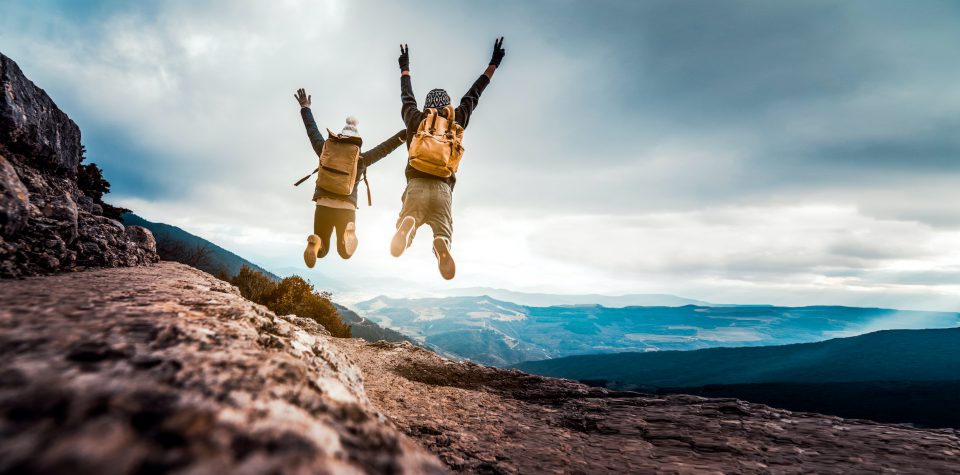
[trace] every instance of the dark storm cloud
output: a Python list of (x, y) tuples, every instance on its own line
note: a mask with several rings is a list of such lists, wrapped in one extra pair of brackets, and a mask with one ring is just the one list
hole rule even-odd
[[(849, 187), (920, 188), (929, 176), (960, 175), (959, 132), (956, 110), (960, 107), (960, 64), (954, 60), (960, 45), (960, 3), (943, 1), (903, 2), (876, 1), (828, 2), (704, 1), (667, 1), (659, 2), (608, 2), (597, 8), (583, 8), (579, 2), (538, 2), (525, 4), (514, 18), (538, 18), (527, 33), (548, 41), (550, 46), (583, 67), (579, 69), (554, 71), (546, 80), (563, 84), (569, 93), (554, 101), (539, 100), (538, 91), (524, 91), (525, 112), (535, 111), (533, 142), (495, 146), (492, 161), (522, 168), (522, 172), (495, 181), (478, 185), (485, 195), (493, 194), (506, 203), (526, 202), (547, 207), (566, 201), (581, 210), (695, 209), (706, 204), (735, 204), (829, 196)], [(510, 65), (520, 75), (544, 73), (533, 58), (525, 57)], [(548, 184), (532, 196), (524, 184), (532, 173)], [(563, 183), (572, 181), (592, 200), (572, 199)], [(867, 194), (853, 204), (874, 210), (878, 205)], [(922, 210), (913, 210), (907, 219), (928, 220)], [(678, 148), (704, 156), (695, 161), (674, 149)], [(939, 199), (960, 199), (960, 192)], [(496, 134), (510, 134), (506, 124)]]

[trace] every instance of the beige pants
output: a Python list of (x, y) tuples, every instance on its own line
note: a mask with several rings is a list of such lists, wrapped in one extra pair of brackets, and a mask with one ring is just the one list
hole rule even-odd
[(407, 187), (402, 197), (403, 204), (398, 222), (405, 216), (411, 216), (417, 221), (411, 239), (420, 225), (427, 224), (432, 228), (434, 237), (443, 237), (451, 242), (453, 229), (452, 210), (452, 190), (446, 182), (439, 180), (424, 178), (413, 178), (408, 181)]

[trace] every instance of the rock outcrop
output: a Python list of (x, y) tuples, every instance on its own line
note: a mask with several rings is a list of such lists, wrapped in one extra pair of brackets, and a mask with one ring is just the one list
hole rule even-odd
[(470, 473), (855, 473), (960, 473), (960, 433), (953, 430), (929, 430), (782, 410), (732, 399), (711, 399), (682, 395), (656, 396), (594, 388), (567, 380), (533, 376), (525, 373), (448, 360), (408, 343), (367, 343), (360, 340), (338, 340), (334, 343), (346, 352), (364, 373), (366, 392), (375, 405), (401, 429), (440, 457), (452, 470)]
[(14, 61), (0, 53), (0, 277), (18, 277), (97, 267), (112, 267), (141, 265), (158, 261), (153, 236), (146, 229), (127, 229), (118, 221), (103, 215), (103, 207), (78, 186), (78, 172), (83, 155), (79, 128), (50, 98), (44, 91), (27, 79)]
[(154, 266), (99, 270), (0, 282), (0, 473), (86, 473), (109, 474), (156, 473), (219, 473), (258, 474), (301, 473), (446, 473), (442, 463), (387, 422), (368, 402), (360, 372), (331, 341), (335, 340), (312, 320), (277, 315), (242, 298), (233, 286), (181, 264), (163, 263)]
[(143, 267), (98, 270), (0, 282), (0, 473), (443, 473), (447, 471), (478, 473), (957, 473), (960, 454), (960, 433), (953, 430), (931, 430), (780, 410), (736, 400), (674, 395), (662, 397), (592, 388), (570, 381), (448, 360), (411, 344), (332, 338), (312, 320), (276, 315), (240, 297), (235, 287), (182, 264), (164, 263)]

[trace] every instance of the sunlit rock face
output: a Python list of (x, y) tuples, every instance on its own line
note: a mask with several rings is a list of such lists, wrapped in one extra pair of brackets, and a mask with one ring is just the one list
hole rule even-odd
[(0, 282), (0, 436), (0, 473), (253, 473), (446, 473), (443, 463), (392, 427), (369, 403), (359, 370), (333, 342), (328, 333), (312, 320), (278, 315), (242, 298), (234, 286), (189, 267), (167, 262), (149, 266), (99, 270)]
[(51, 99), (47, 94), (28, 79), (13, 60), (0, 53), (0, 277), (18, 277), (97, 267), (136, 266), (158, 261), (154, 238), (148, 230), (128, 230), (117, 220), (104, 216), (103, 206), (85, 194), (78, 182), (78, 172), (82, 156), (81, 135), (78, 127)]

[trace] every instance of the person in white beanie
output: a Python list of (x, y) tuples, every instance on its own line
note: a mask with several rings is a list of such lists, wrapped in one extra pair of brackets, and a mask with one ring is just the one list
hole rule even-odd
[[(350, 195), (335, 194), (316, 185), (312, 200), (316, 203), (315, 209), (313, 234), (307, 236), (307, 245), (303, 255), (306, 266), (313, 269), (317, 259), (326, 256), (330, 249), (330, 239), (335, 229), (337, 236), (337, 250), (342, 259), (349, 259), (354, 253), (358, 244), (355, 221), (357, 205), (358, 185), (366, 169), (392, 152), (406, 141), (406, 129), (398, 132), (374, 148), (361, 153), (357, 163), (356, 182)], [(311, 97), (301, 87), (294, 96), (300, 105), (301, 116), (310, 142), (318, 158), (322, 153), (325, 140), (316, 123), (311, 111)], [(341, 132), (340, 136), (360, 137), (358, 129), (359, 122), (354, 116), (346, 117), (346, 124)]]
[(348, 116), (345, 120), (346, 124), (342, 130), (340, 134), (341, 136), (358, 137), (360, 136), (357, 127), (359, 120), (352, 116)]

